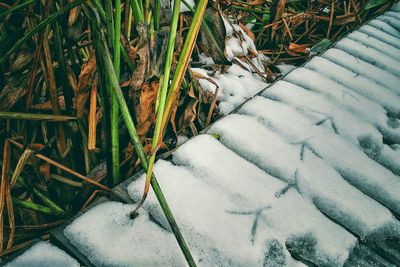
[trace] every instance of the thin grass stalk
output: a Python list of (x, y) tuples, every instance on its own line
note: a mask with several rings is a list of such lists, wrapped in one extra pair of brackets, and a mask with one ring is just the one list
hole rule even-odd
[(62, 115), (46, 114), (36, 114), (30, 113), (10, 112), (6, 112), (0, 111), (0, 119), (5, 119), (26, 120), (36, 120), (43, 121), (62, 122), (66, 122), (76, 120), (76, 117), (66, 116)]
[[(99, 183), (87, 177), (82, 175), (71, 169), (47, 157), (39, 153), (34, 153), (34, 156), (49, 163), (50, 164), (73, 175), (82, 180), (90, 184), (95, 185), (102, 189), (107, 191), (111, 191), (111, 189), (106, 186)], [(23, 149), (24, 147), (23, 145), (13, 140), (8, 139), (10, 143), (11, 143), (20, 149)]]
[(195, 13), (186, 38), (179, 58), (175, 72), (168, 94), (167, 99), (167, 103), (165, 109), (163, 118), (162, 129), (164, 130), (166, 126), (169, 119), (172, 108), (179, 93), (179, 90), (190, 60), (195, 44), (203, 19), (205, 12), (207, 6), (208, 0), (199, 0)]
[(24, 208), (38, 212), (43, 214), (55, 216), (60, 217), (64, 217), (64, 214), (60, 213), (57, 211), (45, 206), (34, 203), (30, 201), (25, 200), (21, 200), (15, 197), (12, 197), (12, 201), (17, 205)]
[[(63, 52), (62, 33), (60, 24), (57, 22), (53, 24), (53, 27), (54, 39), (56, 47), (56, 53), (59, 65), (60, 70), (63, 76), (66, 77), (68, 76), (67, 65), (64, 53)], [(65, 99), (65, 105), (67, 112), (67, 114), (72, 114), (72, 110), (71, 109), (73, 105), (72, 95), (71, 97), (72, 88), (70, 84), (68, 79), (61, 79), (62, 86), (63, 90), (63, 95)]]
[[(134, 64), (131, 61), (125, 48), (121, 42), (120, 43), (120, 48), (121, 54), (123, 58), (126, 62), (127, 66), (128, 66), (129, 70), (133, 72), (135, 68)], [(102, 21), (104, 21), (106, 24), (106, 14), (102, 6), (99, 2), (98, 0), (95, 0), (93, 1), (100, 17)]]
[(154, 11), (153, 10), (154, 16), (154, 25), (155, 31), (158, 31), (160, 28), (161, 14), (161, 0), (155, 0)]
[(6, 139), (4, 143), (3, 156), (2, 167), (1, 176), (0, 197), (0, 252), (3, 251), (4, 229), (4, 222), (3, 218), (4, 212), (4, 207), (6, 195), (7, 177), (9, 164), (10, 156), (10, 148), (8, 140)]
[[(112, 178), (114, 186), (120, 183), (119, 162), (120, 164), (119, 155), (119, 115), (118, 102), (115, 95), (115, 91), (111, 91), (111, 141), (112, 165), (112, 173), (113, 177)], [(120, 78), (120, 46), (121, 24), (121, 0), (115, 0), (115, 24), (114, 39), (114, 68), (116, 76), (118, 83)]]
[(135, 25), (137, 25), (139, 23), (143, 23), (145, 20), (143, 8), (141, 0), (130, 0), (130, 4), (134, 17)]
[(63, 15), (70, 10), (79, 5), (89, 0), (77, 0), (67, 5), (66, 5), (62, 8), (49, 16), (44, 20), (42, 21), (33, 29), (16, 42), (14, 46), (9, 49), (0, 59), (0, 64), (4, 63), (7, 58), (12, 54), (18, 50), (23, 44), (38, 32), (53, 22), (58, 18)]
[[(94, 38), (94, 42), (96, 49), (99, 69), (104, 68), (103, 72), (108, 75), (107, 79), (111, 80), (113, 85), (112, 90), (114, 90), (116, 94), (121, 114), (124, 121), (138, 157), (144, 170), (148, 170), (148, 162), (140, 139), (137, 133), (136, 128), (131, 116), (123, 94), (117, 80), (111, 59), (111, 58), (104, 42), (104, 37), (102, 37), (98, 22), (94, 19), (97, 17), (96, 13), (90, 17), (91, 26)], [(169, 223), (175, 237), (189, 266), (197, 266), (175, 220), (173, 215), (165, 198), (155, 176), (153, 176), (151, 180), (151, 184), (158, 201)]]
[(139, 209), (144, 202), (147, 196), (149, 190), (156, 154), (159, 146), (162, 127), (162, 121), (164, 112), (167, 93), (174, 50), (177, 29), (180, 11), (180, 0), (174, 0), (173, 11), (171, 19), (171, 24), (169, 34), (167, 50), (164, 69), (164, 73), (162, 77), (161, 87), (158, 93), (159, 95), (159, 104), (157, 110), (157, 115), (152, 143), (152, 150), (149, 161), (144, 191), (142, 198), (139, 204), (136, 208), (135, 211)]
[(114, 31), (113, 14), (112, 1), (108, 0), (104, 1), (102, 2), (104, 2), (105, 18), (108, 36), (108, 41), (109, 47), (113, 47), (114, 43), (114, 41), (113, 39), (115, 35), (114, 36)]
[(12, 205), (11, 187), (9, 183), (7, 183), (6, 190), (6, 201), (8, 216), (8, 221), (10, 230), (9, 235), (9, 237), (6, 248), (8, 249), (12, 247), (14, 242), (15, 232), (15, 221), (13, 203)]
[(21, 176), (18, 176), (18, 183), (20, 184), (27, 189), (32, 191), (32, 193), (36, 196), (47, 206), (52, 209), (60, 213), (60, 214), (64, 214), (64, 215), (66, 218), (69, 214), (62, 208), (56, 203), (40, 191), (34, 187), (28, 186), (25, 181)]
[(30, 4), (35, 2), (35, 0), (29, 0), (21, 4), (11, 8), (1, 13), (0, 14), (0, 18), (1, 18), (7, 15), (8, 14), (12, 13), (24, 7), (29, 5)]

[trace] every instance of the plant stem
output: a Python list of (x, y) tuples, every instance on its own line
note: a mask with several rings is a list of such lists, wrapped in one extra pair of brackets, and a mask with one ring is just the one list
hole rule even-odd
[(130, 0), (131, 5), (131, 9), (132, 9), (134, 15), (135, 25), (136, 25), (139, 23), (143, 23), (145, 20), (143, 12), (143, 8), (141, 0)]
[(177, 29), (179, 17), (180, 7), (180, 0), (175, 0), (173, 7), (173, 13), (171, 19), (171, 23), (168, 42), (166, 57), (165, 61), (164, 72), (159, 92), (159, 103), (157, 111), (157, 115), (154, 133), (152, 143), (152, 150), (149, 162), (146, 178), (145, 186), (143, 195), (141, 200), (135, 211), (139, 209), (144, 202), (147, 196), (149, 189), (156, 155), (159, 145), (163, 141), (159, 138), (163, 136), (161, 132), (162, 128), (162, 121), (164, 112), (167, 93), (172, 62)]
[(64, 217), (65, 215), (64, 213), (60, 213), (59, 211), (54, 210), (51, 208), (34, 203), (30, 201), (25, 200), (21, 200), (15, 197), (12, 197), (12, 201), (17, 205), (22, 207), (28, 209), (45, 214), (50, 215), (61, 217)]
[[(115, 91), (111, 91), (111, 142), (112, 164), (112, 168), (113, 182), (114, 186), (119, 184), (120, 180), (119, 165), (120, 160), (119, 159), (119, 117), (118, 102), (115, 95)], [(119, 84), (120, 72), (120, 46), (121, 24), (121, 0), (115, 0), (115, 24), (114, 39), (114, 69), (116, 74), (116, 78)]]
[(27, 120), (37, 120), (44, 121), (42, 120), (57, 122), (64, 122), (74, 120), (76, 120), (76, 117), (66, 116), (62, 115), (46, 114), (40, 114), (26, 113), (12, 112), (8, 112), (0, 111), (0, 119), (6, 119)]
[(198, 34), (200, 29), (205, 12), (207, 6), (208, 0), (199, 0), (197, 8), (192, 20), (191, 24), (180, 55), (173, 79), (168, 93), (167, 100), (167, 104), (164, 112), (162, 125), (163, 133), (170, 115), (173, 105), (179, 93), (179, 89), (188, 66), (195, 43)]

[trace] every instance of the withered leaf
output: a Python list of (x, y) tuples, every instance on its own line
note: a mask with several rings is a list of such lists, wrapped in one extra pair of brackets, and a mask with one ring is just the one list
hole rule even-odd
[(95, 53), (92, 53), (92, 54), (89, 59), (82, 67), (79, 77), (78, 85), (76, 95), (76, 104), (75, 102), (77, 112), (76, 117), (80, 119), (83, 115), (84, 109), (89, 96), (89, 92), (91, 88), (95, 78), (96, 72), (96, 62)]

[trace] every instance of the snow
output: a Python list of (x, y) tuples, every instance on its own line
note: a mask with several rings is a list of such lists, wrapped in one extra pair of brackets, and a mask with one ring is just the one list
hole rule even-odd
[(400, 71), (400, 62), (394, 59), (383, 54), (383, 53), (356, 42), (347, 38), (345, 38), (340, 41), (336, 43), (335, 47), (343, 50), (352, 54), (357, 57), (385, 70), (390, 72), (396, 76)]
[(251, 115), (256, 117), (264, 123), (294, 143), (301, 143), (327, 162), (337, 170), (346, 180), (396, 213), (400, 213), (400, 179), (390, 171), (365, 155), (357, 146), (324, 129), (319, 127), (310, 119), (296, 111), (296, 109), (287, 105), (261, 97), (257, 97), (246, 103), (239, 111), (239, 113)]
[[(261, 206), (250, 204), (259, 202), (258, 196), (252, 194), (248, 195), (248, 190), (242, 189), (238, 192), (228, 192), (223, 187), (202, 182), (208, 174), (200, 170), (181, 166), (174, 166), (170, 163), (161, 160), (155, 164), (155, 173), (173, 212), (191, 249), (199, 251), (200, 266), (261, 266), (265, 257), (265, 244), (272, 242), (285, 246), (285, 242), (306, 236), (312, 240), (315, 251), (310, 257), (317, 264), (342, 265), (356, 241), (354, 237), (340, 227), (331, 222), (326, 218), (310, 203), (304, 199), (294, 190), (290, 189), (278, 199), (275, 194), (271, 195), (271, 189), (267, 183), (261, 186), (267, 196)], [(144, 180), (144, 175), (139, 180), (130, 185), (128, 189), (131, 195), (136, 200), (140, 195)], [(146, 202), (151, 202), (145, 208), (156, 214), (162, 214), (152, 193)], [(297, 264), (289, 255), (287, 249), (276, 260), (282, 261), (283, 257), (289, 266)], [(258, 184), (253, 185), (253, 175), (248, 175), (246, 179), (248, 187), (256, 190)], [(213, 172), (212, 168), (224, 164), (215, 164), (212, 160), (208, 161), (209, 171)], [(232, 198), (232, 193), (238, 194), (241, 198), (248, 201), (239, 202), (237, 198)], [(210, 256), (208, 251), (213, 250), (214, 255)], [(206, 140), (205, 136), (197, 140)], [(200, 253), (205, 253), (201, 257)]]
[[(356, 31), (351, 33), (346, 37), (367, 46), (380, 51), (388, 56), (394, 58), (392, 59), (400, 60), (400, 54), (398, 49), (382, 40), (371, 36), (361, 31)], [(373, 28), (374, 30), (379, 31), (381, 36), (383, 33), (379, 30), (375, 30), (377, 29)], [(396, 40), (398, 40), (398, 39), (389, 35), (391, 37)]]
[[(395, 37), (389, 34), (379, 30), (367, 24), (359, 28), (358, 32), (361, 32), (391, 46), (398, 49), (400, 48), (400, 44), (398, 42), (398, 38)], [(378, 50), (383, 52), (384, 48), (379, 49), (378, 47)]]
[(282, 75), (285, 75), (296, 68), (297, 67), (292, 65), (286, 64), (280, 64), (276, 66), (281, 72)]
[[(182, 2), (181, 1), (180, 8), (180, 13), (187, 12), (191, 10)], [(195, 9), (195, 4), (194, 0), (186, 0), (186, 3), (194, 9)], [(171, 1), (171, 6), (173, 6), (174, 0)]]
[(392, 10), (398, 12), (400, 12), (400, 4), (399, 3), (395, 3), (395, 5), (394, 3), (391, 9)]
[(320, 210), (342, 223), (354, 232), (363, 237), (389, 225), (395, 224), (393, 217), (388, 210), (369, 197), (362, 193), (343, 179), (334, 169), (307, 149), (302, 153), (301, 145), (288, 143), (285, 139), (263, 125), (254, 118), (249, 116), (233, 114), (226, 117), (214, 124), (208, 132), (212, 134), (218, 134), (222, 143), (243, 157), (267, 172), (295, 184), (297, 188), (302, 195), (311, 199)]
[[(267, 86), (267, 84), (261, 80), (257, 74), (253, 74), (251, 71), (247, 70), (236, 64), (232, 64), (225, 72), (217, 71), (214, 76), (210, 76), (206, 70), (201, 68), (192, 68), (192, 71), (212, 80), (218, 85), (218, 91), (217, 100), (219, 103), (219, 109), (222, 114), (227, 114), (246, 100), (256, 94)], [(201, 87), (205, 90), (215, 93), (216, 85), (210, 82), (209, 80), (200, 78), (199, 81)]]
[(382, 21), (387, 23), (397, 30), (400, 31), (400, 21), (396, 19), (393, 17), (385, 15), (382, 15), (376, 18)]
[(398, 86), (400, 83), (400, 78), (382, 69), (356, 57), (348, 53), (338, 49), (332, 48), (320, 56), (327, 59), (331, 61), (348, 69), (359, 75), (361, 75), (373, 80), (377, 83), (388, 88), (393, 91), (400, 95), (400, 87)]
[[(266, 76), (265, 73), (264, 62), (269, 59), (262, 54), (258, 52), (253, 41), (238, 24), (230, 23), (223, 15), (222, 17), (226, 32), (225, 45), (225, 55), (228, 60), (232, 62), (232, 66), (225, 66), (211, 74), (204, 68), (190, 68), (193, 72), (200, 74), (199, 81), (200, 86), (205, 90), (210, 92), (215, 93), (218, 85), (217, 101), (220, 113), (224, 115), (228, 114), (244, 101), (253, 96), (263, 89), (268, 85), (265, 80)], [(204, 54), (199, 54), (199, 61), (206, 65), (211, 65), (215, 63), (211, 58)], [(246, 60), (242, 59), (246, 56)]]
[[(192, 139), (177, 149), (173, 156), (173, 162), (176, 164), (190, 167), (195, 172), (201, 174), (204, 182), (215, 188), (219, 188), (231, 195), (232, 199), (237, 199), (241, 202), (248, 201), (255, 206), (261, 206), (272, 201), (275, 194), (284, 188), (287, 185), (267, 174), (257, 167), (253, 165), (225, 147), (214, 138), (209, 135), (200, 135)], [(238, 196), (251, 196), (251, 199), (242, 199)], [(251, 182), (252, 186), (249, 186), (249, 177), (251, 177)]]
[(367, 24), (374, 27), (381, 31), (385, 32), (394, 36), (398, 38), (400, 38), (400, 32), (385, 22), (378, 19), (373, 19)]
[(80, 266), (78, 262), (60, 249), (46, 242), (41, 241), (35, 244), (21, 255), (9, 263), (4, 266), (9, 267), (70, 267)]
[(370, 124), (353, 115), (352, 113), (341, 108), (333, 102), (319, 94), (309, 91), (291, 83), (283, 81), (279, 81), (264, 91), (262, 95), (273, 100), (277, 100), (281, 102), (286, 103), (296, 108), (301, 112), (309, 117), (313, 120), (315, 125), (326, 128), (331, 132), (335, 133), (347, 138), (358, 146), (361, 140), (369, 140), (369, 142), (373, 143), (375, 149), (371, 151), (366, 151), (367, 154), (374, 155), (378, 153), (382, 146), (382, 134), (374, 127)]
[(216, 123), (212, 125), (208, 132), (210, 134), (217, 134), (220, 136), (219, 141), (227, 147), (265, 171), (271, 175), (289, 183), (294, 183), (296, 168), (300, 159), (300, 146), (286, 143), (281, 137), (262, 125), (253, 118), (244, 115), (232, 114), (220, 120)]
[(392, 91), (370, 79), (364, 76), (358, 75), (352, 71), (338, 65), (327, 59), (320, 57), (315, 57), (305, 65), (305, 67), (314, 71), (320, 73), (333, 80), (372, 100), (380, 104), (391, 114), (397, 117), (400, 115), (400, 96), (396, 94)]
[(284, 79), (285, 80), (313, 91), (318, 92), (334, 102), (340, 107), (353, 113), (361, 119), (371, 123), (376, 126), (385, 138), (395, 143), (400, 143), (400, 129), (397, 125), (398, 120), (389, 118), (382, 106), (374, 102), (328, 78), (316, 72), (303, 68), (298, 68), (287, 75)]
[(340, 174), (323, 160), (316, 156), (309, 148), (305, 150), (303, 164), (299, 166), (297, 181), (298, 188), (300, 193), (311, 198), (314, 204), (321, 210), (330, 217), (341, 223), (362, 238), (364, 238), (373, 233), (382, 229), (387, 228), (398, 223), (389, 210), (354, 187), (342, 178)]
[(133, 220), (129, 218), (129, 213), (133, 210), (135, 206), (116, 202), (108, 202), (97, 205), (73, 221), (74, 222), (65, 228), (64, 233), (71, 243), (82, 253), (96, 266), (185, 266), (185, 260), (173, 235), (150, 220), (149, 216), (145, 211), (141, 210), (139, 216)]

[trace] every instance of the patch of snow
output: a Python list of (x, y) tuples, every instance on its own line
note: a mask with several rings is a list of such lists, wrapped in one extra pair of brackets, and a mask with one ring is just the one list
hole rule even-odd
[(394, 59), (383, 54), (383, 53), (347, 38), (345, 38), (340, 41), (336, 43), (335, 47), (343, 50), (350, 53), (359, 58), (390, 72), (396, 76), (400, 71), (400, 62)]
[(285, 75), (291, 71), (296, 68), (296, 66), (287, 64), (278, 64), (280, 65), (276, 65), (276, 66), (280, 71), (282, 75)]
[(256, 97), (240, 108), (239, 113), (251, 115), (257, 118), (266, 125), (272, 128), (292, 142), (303, 144), (305, 148), (309, 148), (317, 155), (322, 158), (337, 170), (345, 179), (365, 193), (372, 197), (387, 207), (399, 214), (400, 212), (400, 179), (390, 171), (365, 155), (358, 147), (334, 134), (319, 127), (310, 119), (296, 111), (296, 109), (287, 105), (261, 97)]
[(78, 262), (66, 253), (57, 247), (54, 246), (49, 243), (41, 241), (35, 244), (21, 255), (19, 256), (9, 263), (4, 266), (7, 267), (67, 267), (77, 267), (81, 265)]
[(385, 15), (382, 15), (376, 18), (384, 22), (385, 22), (390, 25), (397, 30), (400, 31), (400, 20), (398, 20), (393, 17)]
[(222, 143), (243, 157), (269, 173), (288, 181), (296, 187), (303, 196), (310, 198), (319, 209), (333, 218), (345, 225), (354, 232), (363, 237), (389, 225), (396, 224), (392, 214), (385, 208), (369, 197), (364, 194), (344, 180), (333, 168), (317, 157), (308, 149), (303, 150), (301, 145), (288, 143), (285, 139), (263, 125), (254, 118), (249, 116), (233, 114), (222, 119), (212, 126), (208, 132), (219, 135)]
[[(190, 9), (182, 2), (181, 1), (180, 7), (180, 11), (181, 13), (190, 11)], [(194, 0), (186, 0), (186, 3), (190, 4), (188, 5), (191, 6), (194, 10), (195, 8), (195, 4)], [(173, 7), (173, 1), (175, 0), (172, 0), (172, 4), (171, 4)]]
[(376, 102), (382, 105), (388, 112), (396, 117), (400, 116), (400, 96), (385, 87), (378, 84), (374, 81), (351, 71), (327, 59), (320, 57), (315, 57), (305, 65), (305, 67), (321, 74), (337, 82)]
[[(200, 135), (193, 138), (177, 149), (173, 155), (173, 162), (176, 164), (190, 167), (195, 173), (199, 173), (206, 183), (215, 188), (220, 188), (225, 192), (231, 195), (232, 199), (242, 202), (249, 202), (253, 206), (260, 206), (268, 204), (272, 202), (275, 194), (284, 188), (286, 184), (267, 174), (257, 167), (240, 157), (217, 141), (217, 140), (209, 135)], [(252, 186), (248, 186), (250, 182)]]
[[(265, 201), (260, 207), (249, 204), (258, 201), (254, 195), (242, 195), (248, 190), (241, 190), (238, 194), (244, 199), (255, 199), (247, 203), (238, 201), (228, 196), (235, 192), (226, 192), (223, 188), (210, 185), (202, 182), (207, 174), (191, 168), (174, 166), (164, 161), (158, 161), (155, 166), (155, 173), (173, 212), (190, 247), (201, 253), (199, 266), (261, 266), (265, 260), (268, 247), (271, 242), (277, 243), (281, 250), (281, 256), (273, 259), (283, 261), (289, 266), (298, 265), (289, 255), (288, 251), (282, 248), (289, 244), (293, 249), (302, 250), (302, 243), (296, 241), (306, 239), (310, 244), (312, 251), (308, 257), (317, 264), (325, 264), (333, 266), (339, 266), (343, 264), (356, 241), (354, 237), (340, 227), (328, 220), (310, 203), (304, 199), (294, 190), (290, 189), (279, 198), (275, 198), (272, 202)], [(144, 175), (139, 180), (130, 185), (128, 189), (133, 198), (139, 197), (143, 186)], [(155, 213), (162, 214), (153, 193), (145, 203), (152, 202), (144, 208), (149, 208)], [(248, 187), (255, 190), (256, 186), (252, 184), (252, 174), (246, 177)], [(215, 162), (209, 161), (208, 165), (210, 169), (216, 166)], [(268, 195), (271, 189), (265, 184), (263, 188)], [(275, 195), (266, 197), (272, 199)], [(214, 255), (210, 255), (212, 249)]]
[[(241, 215), (234, 212), (254, 210), (254, 208), (246, 204), (235, 201), (220, 189), (203, 182), (201, 174), (192, 172), (189, 168), (173, 165), (169, 162), (162, 160), (158, 160), (154, 167), (154, 172), (184, 237), (199, 266), (262, 266), (265, 253), (265, 242), (277, 235), (266, 225), (260, 223), (256, 233), (251, 233), (255, 218), (255, 214)], [(152, 189), (143, 207), (151, 213), (153, 217), (165, 227), (169, 227)], [(145, 179), (144, 175), (128, 186), (128, 192), (134, 200), (139, 200), (141, 196)], [(285, 249), (282, 256), (290, 266), (299, 266)]]
[[(254, 74), (249, 71), (244, 69), (236, 64), (234, 64), (228, 68), (225, 73), (221, 73), (221, 71), (217, 71), (213, 77), (210, 76), (206, 70), (199, 68), (192, 68), (192, 71), (196, 72), (209, 78), (214, 81), (219, 86), (217, 100), (219, 103), (219, 109), (222, 114), (227, 114), (243, 102), (256, 94), (267, 86), (267, 84), (261, 80), (257, 74)], [(216, 85), (205, 79), (199, 79), (200, 86), (205, 90), (215, 93)]]
[[(347, 38), (351, 39), (357, 42), (359, 42), (366, 46), (373, 48), (380, 51), (388, 56), (394, 58), (392, 59), (400, 60), (399, 49), (391, 45), (386, 42), (369, 35), (361, 31), (355, 31), (346, 36), (348, 37)], [(372, 28), (375, 30), (379, 32), (381, 37), (383, 33), (379, 30)], [(388, 34), (387, 35), (389, 36), (394, 38), (392, 39), (398, 40), (398, 39)]]
[(377, 19), (373, 19), (367, 24), (374, 27), (381, 31), (385, 32), (394, 36), (398, 38), (400, 38), (400, 32), (385, 22)]
[(188, 140), (188, 137), (184, 135), (178, 135), (177, 138), (177, 143), (176, 145), (178, 146), (182, 144)]
[(362, 140), (367, 140), (374, 145), (367, 147), (365, 152), (369, 155), (374, 156), (379, 153), (383, 145), (382, 134), (371, 124), (363, 120), (337, 105), (333, 102), (322, 95), (285, 81), (279, 81), (262, 93), (262, 96), (288, 104), (298, 109), (300, 113), (305, 114), (313, 120), (315, 125), (327, 128), (330, 132), (338, 134), (348, 139), (358, 146)]
[(287, 75), (284, 80), (288, 81), (307, 89), (320, 93), (344, 109), (347, 110), (362, 119), (373, 124), (383, 135), (386, 139), (390, 140), (394, 143), (400, 143), (400, 127), (395, 125), (399, 124), (397, 119), (393, 119), (388, 117), (384, 108), (380, 105), (351, 90), (328, 78), (318, 73), (305, 68), (298, 68)]
[(217, 134), (220, 136), (219, 141), (227, 147), (265, 171), (271, 175), (289, 183), (293, 183), (295, 179), (295, 172), (300, 160), (301, 149), (300, 145), (287, 144), (284, 139), (259, 123), (253, 118), (244, 115), (232, 114), (220, 120), (216, 123), (212, 125), (208, 131), (209, 134)]
[(74, 222), (65, 228), (64, 233), (71, 243), (82, 253), (96, 266), (185, 266), (185, 260), (173, 235), (150, 220), (146, 211), (141, 210), (139, 216), (132, 220), (128, 215), (136, 206), (114, 202), (107, 202), (98, 205), (74, 220)]
[(354, 72), (355, 74), (365, 76), (365, 77), (373, 80), (377, 83), (388, 88), (399, 95), (400, 95), (400, 87), (398, 86), (400, 83), (400, 78), (390, 73), (385, 71), (378, 67), (373, 65), (350, 54), (339, 49), (331, 48), (321, 55), (321, 57), (325, 58)]
[[(379, 30), (367, 24), (368, 25), (365, 25), (361, 26), (357, 32), (361, 32), (365, 34), (391, 46), (398, 49), (400, 48), (400, 45), (397, 38), (389, 34)], [(384, 51), (383, 47), (382, 48), (378, 48), (376, 49), (382, 52)]]

